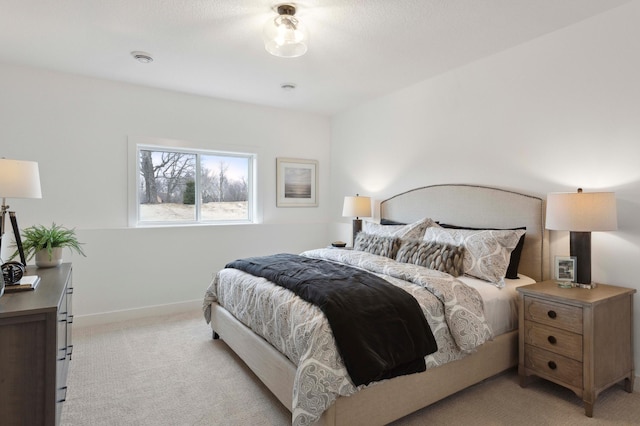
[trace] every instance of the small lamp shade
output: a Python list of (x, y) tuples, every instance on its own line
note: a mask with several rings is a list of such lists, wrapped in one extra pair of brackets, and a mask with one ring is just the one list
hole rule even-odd
[(37, 162), (6, 159), (0, 159), (0, 198), (42, 198), (39, 173), (39, 168)]
[(358, 196), (346, 196), (344, 200), (342, 216), (345, 217), (371, 217), (371, 201), (370, 197)]
[(362, 221), (360, 217), (371, 217), (371, 201), (370, 197), (359, 196), (358, 194), (355, 196), (346, 196), (344, 200), (342, 216), (347, 217), (355, 217), (352, 222), (352, 244), (355, 245), (356, 236), (362, 229)]
[(547, 196), (546, 228), (552, 230), (559, 230), (579, 232), (612, 231), (617, 229), (617, 214), (615, 193), (609, 192), (595, 192), (591, 193), (578, 192), (574, 193), (552, 193)]

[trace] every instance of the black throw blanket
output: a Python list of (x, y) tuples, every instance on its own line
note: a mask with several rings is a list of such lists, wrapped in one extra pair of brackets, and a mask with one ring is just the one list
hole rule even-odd
[(238, 269), (263, 278), (290, 290), (303, 299), (319, 307), (327, 318), (333, 332), (338, 350), (352, 381), (356, 386), (393, 377), (426, 370), (424, 356), (437, 351), (437, 343), (417, 301), (405, 291), (366, 271), (320, 259), (313, 259), (290, 254), (278, 254), (269, 256), (240, 259), (230, 263), (225, 267)]

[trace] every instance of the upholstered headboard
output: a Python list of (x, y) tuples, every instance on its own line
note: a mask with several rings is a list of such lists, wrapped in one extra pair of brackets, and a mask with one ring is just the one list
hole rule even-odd
[(481, 186), (458, 184), (448, 184), (422, 187), (399, 194), (381, 202), (380, 207), (380, 218), (408, 223), (427, 217), (442, 223), (480, 228), (507, 228), (526, 227), (525, 242), (518, 271), (538, 281), (549, 278), (548, 232), (544, 229), (544, 201), (537, 197), (501, 189)]

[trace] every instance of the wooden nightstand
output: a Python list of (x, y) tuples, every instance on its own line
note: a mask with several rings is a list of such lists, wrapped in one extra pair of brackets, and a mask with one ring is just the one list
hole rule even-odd
[(521, 387), (526, 387), (528, 376), (535, 375), (571, 389), (584, 401), (586, 415), (591, 418), (596, 398), (605, 389), (623, 380), (626, 392), (633, 392), (634, 370), (632, 335), (634, 289), (599, 284), (596, 289), (559, 288), (555, 281), (545, 281), (535, 284), (519, 287), (519, 374)]

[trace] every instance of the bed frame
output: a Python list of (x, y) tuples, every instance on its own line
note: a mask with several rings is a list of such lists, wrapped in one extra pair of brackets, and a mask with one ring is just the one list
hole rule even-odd
[[(502, 189), (468, 185), (436, 185), (411, 190), (383, 201), (380, 205), (380, 218), (408, 223), (427, 217), (445, 223), (474, 227), (512, 228), (526, 226), (527, 231), (519, 271), (537, 281), (546, 280), (549, 262), (547, 233), (544, 228), (544, 201), (539, 198)], [(462, 359), (416, 374), (401, 376), (372, 385), (348, 397), (339, 397), (316, 424), (329, 426), (346, 425), (373, 425), (386, 424), (429, 405), (452, 394), (515, 366), (518, 362), (518, 331), (503, 334), (481, 346), (478, 351)], [(214, 335), (219, 335), (287, 408), (292, 409), (292, 392), (296, 368), (287, 358), (237, 320), (217, 303), (212, 303), (211, 324)]]

